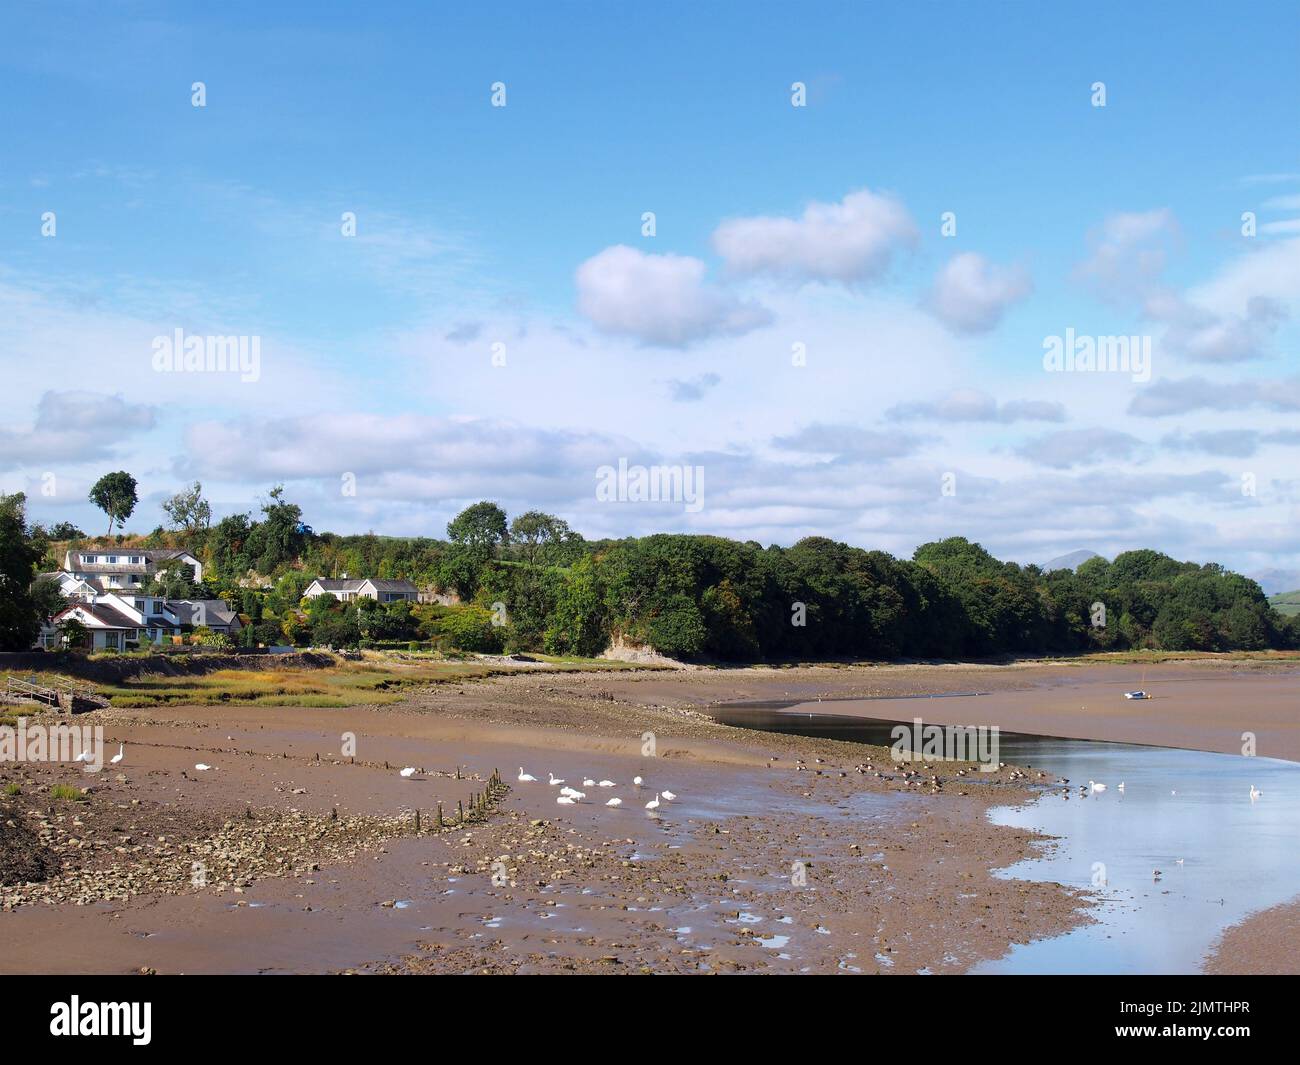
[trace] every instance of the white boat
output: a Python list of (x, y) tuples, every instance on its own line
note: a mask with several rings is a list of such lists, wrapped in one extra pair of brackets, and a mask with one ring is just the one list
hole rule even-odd
[(1124, 692), (1124, 698), (1132, 700), (1141, 700), (1151, 698), (1144, 690), (1137, 690), (1136, 691)]

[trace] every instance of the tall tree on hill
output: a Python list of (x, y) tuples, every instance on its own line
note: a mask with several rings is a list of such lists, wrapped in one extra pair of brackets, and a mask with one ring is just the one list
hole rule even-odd
[(136, 480), (126, 471), (117, 471), (102, 476), (91, 488), (88, 499), (109, 516), (109, 523), (106, 535), (111, 535), (115, 523), (121, 528), (133, 512), (138, 501)]
[(192, 486), (179, 492), (161, 505), (172, 525), (189, 537), (208, 528), (211, 521), (212, 511), (210, 503), (202, 497), (202, 485), (197, 480)]

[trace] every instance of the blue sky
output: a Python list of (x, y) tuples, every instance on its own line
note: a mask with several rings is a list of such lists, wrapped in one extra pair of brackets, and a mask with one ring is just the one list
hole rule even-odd
[[(98, 525), (84, 491), (98, 473), (124, 466), (142, 481), (135, 529), (159, 523), (158, 501), (199, 477), (223, 513), (284, 480), (318, 529), (435, 534), (462, 503), (483, 496), (554, 510), (593, 536), (680, 528), (785, 543), (815, 531), (903, 553), (934, 535), (970, 534), (1004, 556), (1036, 561), (1083, 545), (1107, 553), (1141, 544), (1254, 570), (1300, 571), (1294, 540), (1297, 299), (1300, 295), (1300, 69), (1295, 5), (915, 4), (705, 5), (131, 4), (14, 4), (0, 55), (0, 347), (14, 420), (0, 437), (0, 488), (29, 492), (35, 518)], [(261, 337), (265, 373), (250, 385), (152, 372), (150, 340), (175, 330)], [(619, 458), (705, 466), (710, 503), (694, 515), (677, 506), (597, 504), (592, 469)], [(1152, 336), (1152, 380), (1043, 372), (1043, 339), (1066, 331)], [(959, 474), (955, 496), (935, 490), (944, 471)], [(357, 237), (340, 235), (342, 212), (357, 213)], [(808, 366), (790, 367), (791, 344), (808, 346)], [(807, 85), (807, 107), (791, 107), (791, 83)], [(341, 474), (356, 474), (357, 496), (339, 496)], [(957, 236), (940, 235), (944, 211), (957, 213)], [(490, 106), (495, 81), (506, 83), (507, 106)], [(1259, 233), (1241, 235), (1245, 211), (1257, 212)], [(205, 82), (207, 106), (191, 106), (193, 82)], [(641, 235), (642, 212), (656, 213), (656, 236)], [(57, 236), (40, 232), (46, 211), (57, 214)], [(505, 345), (507, 365), (490, 364), (491, 344)], [(1090, 102), (1095, 81), (1105, 82), (1106, 107)]]

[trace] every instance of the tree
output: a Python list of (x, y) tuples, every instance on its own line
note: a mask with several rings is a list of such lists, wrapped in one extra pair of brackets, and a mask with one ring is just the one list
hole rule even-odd
[(47, 535), (51, 540), (60, 541), (83, 539), (86, 535), (80, 528), (69, 522), (64, 521), (51, 526), (47, 531)]
[(439, 569), (439, 581), (445, 586), (454, 588), (461, 598), (467, 600), (473, 597), (478, 588), (484, 567), (493, 560), (499, 547), (508, 540), (507, 518), (505, 512), (494, 502), (482, 501), (465, 508), (446, 528), (452, 544)]
[(162, 508), (169, 518), (172, 525), (189, 536), (206, 529), (210, 526), (212, 512), (210, 503), (203, 498), (201, 483), (197, 481), (189, 488), (181, 491), (162, 504)]
[(32, 600), (38, 616), (42, 621), (48, 620), (67, 606), (68, 600), (62, 591), (58, 581), (48, 576), (37, 577), (31, 587)]
[(133, 512), (138, 501), (136, 480), (128, 473), (123, 470), (103, 475), (95, 484), (89, 494), (89, 500), (108, 515), (109, 523), (106, 535), (111, 535), (114, 524), (124, 526), (125, 521)]
[(31, 648), (39, 631), (40, 619), (32, 591), (33, 580), (42, 552), (26, 525), (25, 509), (26, 499), (22, 492), (11, 495), (0, 495), (0, 650), (27, 650)]
[(203, 589), (194, 581), (194, 568), (179, 559), (172, 559), (160, 567), (144, 589), (144, 594), (160, 596), (169, 599), (195, 599), (204, 597)]

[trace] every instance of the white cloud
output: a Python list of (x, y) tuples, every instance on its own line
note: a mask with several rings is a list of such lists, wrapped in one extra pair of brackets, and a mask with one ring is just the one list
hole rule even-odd
[(1026, 272), (1019, 268), (1000, 268), (973, 251), (955, 255), (937, 275), (928, 300), (931, 311), (950, 328), (958, 333), (984, 333), (996, 327), (1008, 308), (1028, 295), (1032, 289), (1032, 284)]
[(973, 389), (952, 390), (938, 400), (912, 402), (898, 405), (888, 410), (885, 415), (892, 420), (932, 420), (950, 422), (987, 422), (1008, 424), (1020, 421), (1037, 421), (1060, 422), (1065, 420), (1065, 408), (1058, 402), (1035, 400), (1012, 400), (999, 403), (992, 395)]
[(1094, 465), (1107, 462), (1128, 461), (1142, 448), (1142, 442), (1130, 434), (1105, 428), (1062, 430), (1031, 439), (1016, 449), (1018, 455), (1036, 463), (1060, 469), (1083, 465)]
[(731, 219), (720, 224), (712, 236), (713, 249), (724, 259), (730, 272), (740, 276), (767, 275), (802, 281), (840, 282), (847, 284), (872, 281), (884, 273), (895, 248), (915, 242), (917, 229), (903, 205), (894, 198), (864, 189), (847, 195), (840, 203), (809, 203), (800, 219), (765, 216)]
[(704, 280), (706, 266), (700, 259), (672, 254), (648, 254), (623, 244), (609, 247), (579, 265), (576, 275), (579, 311), (604, 332), (633, 337), (646, 344), (678, 348), (714, 335), (739, 335), (768, 323), (772, 316), (761, 307), (741, 300)]

